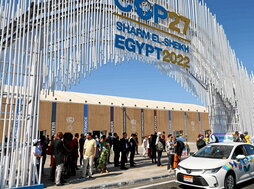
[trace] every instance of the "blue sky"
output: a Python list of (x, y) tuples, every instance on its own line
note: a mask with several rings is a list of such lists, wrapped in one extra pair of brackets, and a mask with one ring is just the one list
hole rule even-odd
[[(97, 70), (93, 71), (86, 79), (81, 79), (80, 83), (72, 87), (69, 91), (116, 96), (164, 101), (197, 104), (202, 105), (202, 103), (195, 97), (186, 91), (172, 79), (167, 76), (160, 73), (153, 65), (149, 65), (144, 63), (135, 61), (135, 62), (121, 64), (116, 66), (111, 63), (103, 66)], [(212, 13), (216, 15), (218, 22), (222, 24), (231, 46), (236, 52), (238, 58), (243, 61), (244, 66), (247, 67), (248, 72), (254, 71), (254, 50), (253, 46), (254, 42), (254, 0), (205, 0)]]

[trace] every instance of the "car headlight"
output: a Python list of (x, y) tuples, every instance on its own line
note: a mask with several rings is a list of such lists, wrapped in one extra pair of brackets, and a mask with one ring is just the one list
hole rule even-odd
[(205, 169), (203, 173), (204, 174), (213, 174), (218, 172), (222, 167), (217, 167), (219, 168), (211, 169)]

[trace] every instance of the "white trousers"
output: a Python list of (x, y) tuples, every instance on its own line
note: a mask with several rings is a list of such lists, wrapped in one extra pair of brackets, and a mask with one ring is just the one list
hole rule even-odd
[(82, 177), (86, 177), (87, 167), (89, 164), (89, 170), (88, 175), (91, 176), (92, 176), (93, 170), (93, 160), (94, 160), (93, 156), (84, 156), (83, 162)]
[(144, 157), (147, 153), (147, 148), (143, 147), (143, 155)]
[(61, 165), (57, 165), (56, 167), (55, 182), (56, 184), (60, 184), (61, 182), (61, 175), (63, 168), (63, 164), (59, 164)]

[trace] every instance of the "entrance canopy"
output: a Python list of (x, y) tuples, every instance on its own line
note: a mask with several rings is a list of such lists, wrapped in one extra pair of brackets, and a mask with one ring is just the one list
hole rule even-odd
[(139, 60), (150, 64), (154, 64), (157, 69), (173, 78), (183, 87), (199, 98), (209, 107), (211, 127), (217, 132), (223, 132), (236, 130), (247, 131), (253, 135), (253, 79), (239, 61), (230, 46), (222, 26), (217, 23), (216, 19), (205, 5), (196, 0), (77, 0), (0, 0), (0, 76), (1, 80), (0, 93), (1, 124), (3, 136), (1, 148), (2, 152), (6, 149), (6, 154), (1, 152), (0, 170), (1, 186), (8, 187), (29, 185), (38, 182), (32, 177), (34, 169), (32, 162), (31, 145), (33, 139), (38, 137), (38, 127), (39, 95), (42, 90), (46, 96), (49, 90), (59, 89), (64, 90), (79, 81), (81, 77), (109, 62), (120, 63), (128, 61)]

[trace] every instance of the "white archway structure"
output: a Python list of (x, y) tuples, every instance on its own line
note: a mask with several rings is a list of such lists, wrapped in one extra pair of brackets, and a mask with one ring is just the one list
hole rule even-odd
[(250, 76), (235, 55), (228, 42), (222, 26), (218, 24), (215, 17), (210, 13), (208, 8), (197, 0), (0, 0), (0, 101), (2, 138), (0, 164), (0, 187), (9, 187), (30, 185), (34, 184), (33, 174), (34, 168), (32, 162), (31, 146), (32, 140), (38, 137), (39, 94), (43, 92), (46, 96), (50, 90), (59, 89), (64, 90), (91, 71), (109, 62), (120, 63), (125, 61), (140, 60), (150, 64), (154, 64), (160, 71), (175, 79), (183, 87), (201, 99), (209, 108), (211, 127), (218, 132), (238, 130), (247, 131), (252, 135), (253, 119), (253, 76)]

